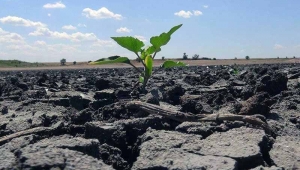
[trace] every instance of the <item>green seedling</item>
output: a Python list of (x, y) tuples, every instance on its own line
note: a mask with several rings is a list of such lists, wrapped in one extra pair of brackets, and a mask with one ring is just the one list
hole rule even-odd
[[(165, 45), (170, 41), (171, 37), (172, 34), (179, 29), (182, 25), (182, 24), (179, 25), (175, 26), (168, 31), (169, 32), (163, 33), (158, 36), (154, 36), (150, 38), (150, 43), (152, 44), (148, 47), (142, 48), (146, 45), (143, 42), (136, 38), (132, 37), (111, 37), (111, 38), (124, 48), (128, 49), (128, 50), (133, 52), (140, 60), (143, 65), (144, 69), (143, 71), (133, 65), (127, 57), (113, 56), (114, 57), (104, 58), (100, 59), (90, 63), (90, 64), (95, 65), (108, 64), (119, 63), (123, 63), (131, 65), (140, 75), (139, 80), (139, 82), (142, 83), (143, 90), (146, 86), (148, 81), (153, 73), (153, 61), (157, 53), (161, 51), (161, 47)], [(185, 63), (181, 62), (177, 62), (169, 60), (167, 60), (159, 67), (164, 68), (169, 68), (183, 66), (187, 66)]]
[(234, 67), (233, 72), (234, 75), (238, 75), (239, 73), (239, 71), (236, 67), (235, 69)]

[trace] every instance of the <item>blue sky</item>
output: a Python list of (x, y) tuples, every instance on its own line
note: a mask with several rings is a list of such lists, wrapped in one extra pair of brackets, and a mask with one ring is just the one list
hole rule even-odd
[(50, 0), (0, 0), (0, 59), (16, 59), (33, 62), (58, 62), (61, 58), (65, 58), (69, 61), (87, 61), (115, 55), (127, 56), (131, 58), (136, 58), (133, 54), (119, 46), (109, 38), (113, 36), (134, 36), (144, 41), (147, 46), (151, 37), (167, 31), (172, 27), (179, 24), (184, 24), (178, 31), (174, 33), (170, 42), (162, 48), (162, 52), (158, 53), (156, 57), (181, 58), (185, 51), (190, 57), (196, 53), (203, 57), (214, 57), (218, 59), (227, 58), (244, 58), (247, 54), (252, 58), (273, 58), (278, 56), (282, 58), (295, 56), (300, 58), (300, 0), (250, 0), (152, 0), (148, 1), (140, 0), (87, 0), (83, 1), (73, 0), (54, 1)]

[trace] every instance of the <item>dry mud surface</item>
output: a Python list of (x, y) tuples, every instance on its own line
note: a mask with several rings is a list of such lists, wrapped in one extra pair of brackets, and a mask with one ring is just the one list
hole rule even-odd
[[(290, 64), (271, 64), (269, 65), (251, 65), (235, 66), (238, 71), (233, 70), (233, 66), (218, 66), (177, 68), (164, 71), (157, 71), (147, 86), (147, 91), (143, 92), (138, 88), (132, 91), (138, 77), (134, 70), (129, 68), (107, 69), (65, 70), (48, 70), (4, 71), (0, 73), (0, 169), (45, 169), (49, 170), (66, 169), (134, 169), (161, 170), (172, 169), (176, 170), (205, 169), (246, 169), (265, 170), (300, 169), (300, 65)], [(210, 114), (228, 114), (254, 116), (266, 123), (272, 129), (272, 133), (267, 133), (264, 129), (242, 121), (223, 121), (219, 120), (204, 122), (180, 122), (164, 117), (147, 113), (139, 109), (129, 107), (128, 102), (135, 100), (153, 104), (173, 111), (189, 113), (193, 115)]]

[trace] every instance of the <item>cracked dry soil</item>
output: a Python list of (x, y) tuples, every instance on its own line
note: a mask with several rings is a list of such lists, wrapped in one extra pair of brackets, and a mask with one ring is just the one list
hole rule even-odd
[[(265, 170), (300, 169), (300, 65), (290, 64), (222, 66), (176, 68), (157, 72), (150, 81), (145, 92), (141, 93), (140, 89), (131, 90), (139, 76), (130, 68), (108, 69), (21, 71), (4, 71), (0, 73), (0, 170), (13, 169), (45, 169), (49, 170), (66, 169), (116, 169), (120, 170), (137, 169), (153, 170), (162, 169), (186, 170), (197, 169), (226, 169), (230, 170), (245, 169)], [(229, 114), (255, 116), (265, 122), (273, 130), (273, 134), (268, 134), (262, 129), (241, 121), (180, 122), (164, 117), (147, 113), (139, 109), (130, 108), (126, 103), (130, 101), (140, 101), (157, 105), (161, 107), (194, 115), (209, 114)]]

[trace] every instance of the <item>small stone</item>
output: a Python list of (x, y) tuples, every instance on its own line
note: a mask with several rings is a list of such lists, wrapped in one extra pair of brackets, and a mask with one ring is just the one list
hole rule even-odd
[(8, 107), (7, 106), (3, 106), (1, 110), (2, 114), (7, 114), (8, 112)]
[(112, 89), (104, 89), (106, 90), (96, 91), (94, 97), (94, 98), (98, 100), (103, 99), (115, 99), (116, 97), (114, 93), (116, 92)]

